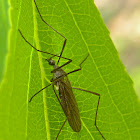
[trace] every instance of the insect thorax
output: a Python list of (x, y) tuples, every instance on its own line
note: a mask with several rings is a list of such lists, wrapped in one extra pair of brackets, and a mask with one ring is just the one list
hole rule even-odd
[[(63, 70), (64, 69), (59, 68), (61, 69), (56, 70), (53, 75), (53, 80), (55, 80), (59, 78), (62, 79), (60, 77), (66, 74)], [(56, 69), (59, 67), (56, 65), (53, 66), (55, 70)]]

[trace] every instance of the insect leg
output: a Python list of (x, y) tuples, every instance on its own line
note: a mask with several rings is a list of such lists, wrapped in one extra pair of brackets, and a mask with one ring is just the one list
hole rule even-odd
[[(66, 44), (67, 39), (65, 39), (63, 46), (61, 51), (60, 56), (57, 62), (57, 66), (58, 65), (63, 52)], [(69, 61), (69, 63), (70, 63), (70, 62)]]
[[(59, 78), (58, 78), (55, 80), (50, 84), (46, 86), (33, 95), (30, 99), (29, 102), (31, 102), (33, 98), (34, 97), (43, 90), (50, 86), (50, 85), (54, 85), (57, 81), (59, 81), (63, 76)], [(56, 90), (54, 90), (55, 94), (56, 94), (57, 98), (58, 99), (61, 106), (62, 106), (61, 103), (55, 91)], [(53, 86), (53, 90), (54, 88), (54, 86)], [(65, 76), (65, 75), (64, 74), (64, 76)], [(63, 108), (64, 107), (62, 107), (62, 108)]]
[(81, 65), (84, 63), (87, 58), (88, 58), (89, 54), (86, 56), (86, 57), (79, 65), (80, 68), (79, 68), (68, 73), (67, 72), (67, 76), (68, 74), (76, 72), (81, 70), (82, 69)]
[[(57, 135), (56, 140), (57, 140), (58, 137), (61, 132), (61, 131), (65, 124), (67, 120), (67, 117), (60, 129)], [(56, 93), (54, 86), (53, 84), (53, 89), (56, 96), (63, 110), (63, 107), (59, 98), (57, 94)]]
[(55, 90), (54, 86), (53, 84), (53, 89), (56, 96), (63, 110), (63, 107), (59, 98)]
[[(65, 75), (62, 75), (60, 78), (67, 76), (67, 75), (81, 70), (83, 68), (81, 66), (88, 57), (89, 55), (89, 53), (86, 57), (79, 65), (80, 68), (77, 69), (70, 72)], [(52, 71), (50, 72), (52, 73), (56, 71), (62, 67), (70, 63), (72, 60), (65, 63), (65, 64), (61, 66), (56, 69), (55, 69)], [(63, 57), (62, 56), (62, 58), (63, 58)]]
[(56, 140), (57, 140), (59, 135), (61, 132), (61, 131), (65, 124), (67, 120), (67, 117), (60, 129), (56, 137)]
[[(47, 52), (40, 50), (39, 50), (35, 47), (28, 41), (26, 39), (23, 35), (21, 31), (18, 29), (18, 30), (25, 42), (29, 44), (32, 48), (39, 52), (49, 54), (53, 56), (59, 57), (60, 58), (60, 57), (69, 61), (67, 62), (58, 68), (50, 72), (52, 73), (56, 71), (62, 67), (70, 63), (71, 61), (72, 63), (72, 60), (68, 58), (63, 57), (61, 56), (65, 46), (66, 42), (66, 40), (64, 43), (60, 56)], [(61, 59), (59, 59), (59, 60), (60, 60)]]
[(31, 102), (34, 97), (43, 90), (50, 86), (52, 83), (48, 85), (43, 88), (36, 93), (30, 98), (29, 102)]
[(61, 51), (60, 56), (57, 62), (57, 66), (59, 62), (61, 57), (66, 44), (67, 39), (64, 37), (66, 36), (64, 36), (52, 27), (44, 20), (42, 16), (36, 3), (36, 0), (34, 0), (34, 2), (36, 6), (37, 10), (42, 21), (47, 25), (53, 30), (57, 33), (62, 37), (65, 39), (63, 45), (63, 47)]
[(42, 21), (47, 25), (53, 30), (61, 36), (66, 40), (67, 40), (62, 34), (57, 31), (52, 27), (44, 20), (42, 16), (36, 3), (36, 0), (34, 0), (34, 2), (36, 6), (38, 12)]
[[(60, 57), (60, 56), (47, 52), (39, 50), (35, 47), (28, 41), (26, 39), (20, 30), (19, 28), (18, 30), (25, 42), (29, 44), (32, 48), (39, 52), (49, 54), (53, 56)], [(68, 58), (62, 57), (63, 58), (69, 60)]]
[(98, 111), (100, 100), (100, 95), (101, 94), (97, 93), (83, 89), (74, 87), (71, 88), (79, 90), (82, 91), (84, 91), (90, 93), (91, 93), (98, 96), (99, 97), (96, 111), (95, 120), (95, 124), (96, 128), (104, 140), (107, 140), (105, 138), (99, 129), (97, 125), (97, 117)]

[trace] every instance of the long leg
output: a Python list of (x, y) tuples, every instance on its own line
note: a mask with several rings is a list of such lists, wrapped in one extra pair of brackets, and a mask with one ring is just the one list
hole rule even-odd
[(57, 140), (59, 135), (61, 132), (61, 131), (65, 124), (67, 120), (67, 117), (60, 129), (56, 137), (56, 140)]
[(52, 83), (48, 85), (43, 88), (36, 93), (30, 98), (29, 102), (31, 102), (34, 97), (43, 90), (50, 86)]
[(80, 66), (84, 63), (87, 58), (88, 58), (89, 54), (86, 56), (86, 57), (79, 65), (80, 68), (79, 68), (67, 73), (66, 75), (79, 71), (83, 68)]
[(60, 33), (57, 31), (52, 27), (44, 20), (42, 16), (36, 3), (36, 0), (34, 0), (34, 2), (36, 6), (38, 12), (42, 21), (52, 29), (62, 37), (65, 39), (63, 45), (63, 47), (61, 51), (60, 56), (57, 62), (57, 66), (60, 60), (60, 58), (63, 58), (61, 57), (66, 44), (67, 39), (64, 37), (66, 36), (64, 36)]
[[(51, 73), (53, 73), (57, 71), (59, 69), (72, 62), (72, 60), (68, 58), (63, 57), (61, 56), (63, 52), (66, 42), (66, 39), (64, 42), (62, 50), (60, 56), (47, 52), (36, 49), (30, 42), (26, 40), (26, 39), (23, 35), (21, 31), (18, 29), (18, 30), (22, 37), (25, 41), (26, 42), (33, 48), (37, 51), (44, 53), (49, 54), (53, 56), (59, 57), (60, 59), (60, 57), (64, 59), (69, 60), (67, 62), (56, 69), (52, 70)], [(81, 62), (79, 66), (80, 66), (80, 68), (70, 72), (68, 74), (81, 70), (81, 66), (84, 61), (86, 60), (89, 55), (89, 53), (86, 58)], [(58, 62), (60, 60), (59, 58)]]
[(95, 124), (96, 128), (101, 135), (104, 140), (107, 140), (105, 138), (97, 126), (97, 117), (98, 111), (100, 100), (100, 95), (101, 94), (90, 91), (79, 88), (71, 87), (74, 89), (81, 90), (79, 91), (84, 91), (90, 93), (91, 93), (98, 96), (99, 97), (96, 111), (95, 120)]
[[(39, 52), (49, 54), (53, 56), (59, 57), (61, 56), (59, 56), (48, 52), (42, 51), (33, 46), (30, 42), (26, 40), (26, 39), (23, 35), (21, 31), (18, 29), (18, 30), (25, 42), (29, 44), (32, 48)], [(68, 60), (69, 64), (72, 60), (71, 59), (63, 57), (60, 58), (62, 58)], [(70, 62), (69, 63), (69, 61), (70, 61)]]
[[(74, 72), (79, 71), (82, 69), (81, 65), (82, 65), (87, 58), (88, 58), (89, 54), (86, 56), (86, 57), (79, 65), (80, 68), (77, 69), (66, 74), (67, 75)], [(50, 72), (53, 73), (59, 69), (70, 63), (70, 62), (73, 60), (69, 61), (64, 64), (56, 69), (55, 69), (52, 71)], [(63, 57), (62, 56), (62, 58), (63, 58)]]
[[(56, 69), (50, 72), (53, 73), (59, 69), (72, 62), (72, 60), (68, 58), (63, 57), (61, 56), (65, 46), (66, 40), (64, 43), (60, 56), (47, 52), (39, 50), (36, 48), (28, 41), (26, 39), (23, 35), (21, 31), (18, 29), (18, 30), (22, 37), (25, 41), (27, 43), (33, 48), (37, 51), (43, 53), (49, 54), (53, 56), (59, 57), (60, 58), (60, 57), (64, 59), (68, 60), (66, 63)], [(59, 60), (60, 60), (61, 59), (59, 59)]]
[(52, 29), (61, 36), (66, 40), (66, 39), (62, 34), (57, 31), (52, 27), (44, 20), (42, 16), (36, 3), (36, 0), (34, 0), (34, 2), (36, 6), (38, 12), (42, 21)]
[[(55, 80), (50, 84), (46, 86), (33, 95), (30, 99), (29, 102), (31, 102), (34, 97), (42, 91), (51, 85), (53, 85), (53, 89), (58, 100), (61, 106), (63, 105), (61, 103), (54, 89), (54, 84), (62, 78), (61, 76), (60, 78), (58, 78)], [(64, 107), (62, 107), (62, 108), (63, 108)]]
[(53, 89), (58, 100), (63, 110), (63, 107), (56, 93), (54, 88), (54, 84), (61, 79), (67, 75), (62, 75), (62, 76), (58, 78), (53, 81), (52, 82), (52, 83), (46, 86), (33, 95), (30, 99), (29, 102), (31, 102), (33, 98), (43, 90), (50, 86), (51, 85), (53, 85)]
[[(57, 140), (58, 137), (61, 132), (61, 131), (65, 124), (67, 120), (67, 117), (60, 129), (56, 137), (56, 140)], [(56, 93), (55, 88), (54, 90), (54, 86), (53, 84), (53, 89), (56, 96), (63, 110), (63, 107), (57, 94)]]
[[(88, 57), (89, 55), (89, 53), (86, 57), (79, 65), (80, 68), (79, 68), (67, 73), (66, 74), (61, 76), (57, 79), (56, 80), (60, 79), (70, 74), (81, 70), (83, 68), (81, 66)], [(58, 69), (61, 68), (60, 66)], [(56, 68), (55, 70), (57, 70)], [(52, 80), (51, 82), (53, 82)], [(66, 64), (66, 63), (65, 62), (65, 64)], [(52, 70), (52, 72), (53, 72), (53, 71)]]
[(53, 89), (56, 96), (63, 110), (63, 107), (59, 98), (54, 88), (54, 84), (53, 87)]

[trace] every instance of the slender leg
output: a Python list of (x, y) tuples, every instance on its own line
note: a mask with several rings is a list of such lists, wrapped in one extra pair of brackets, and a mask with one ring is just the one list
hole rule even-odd
[[(57, 79), (56, 78), (57, 82), (59, 78), (60, 79), (70, 74), (81, 70), (83, 68), (81, 66), (88, 57), (90, 55), (88, 54), (85, 59), (81, 62), (79, 66), (80, 68), (72, 71), (66, 74), (61, 76)], [(59, 69), (62, 68), (60, 67), (57, 69), (56, 68), (55, 71)], [(66, 65), (67, 65), (67, 63), (63, 64)], [(52, 71), (50, 72), (54, 72), (53, 71), (55, 70)], [(53, 82), (52, 80), (51, 82)], [(63, 66), (63, 65), (62, 64), (62, 66)]]
[[(60, 129), (56, 137), (56, 140), (57, 140), (59, 135), (61, 132), (61, 131), (65, 124), (67, 120), (67, 117)], [(55, 88), (54, 90), (54, 86), (53, 84), (53, 89), (56, 96), (63, 110), (64, 110), (60, 100), (57, 94), (56, 93)]]
[(79, 68), (68, 73), (66, 75), (79, 71), (83, 68), (80, 66), (84, 63), (87, 58), (88, 58), (89, 54), (86, 56), (86, 57), (79, 65), (80, 68)]
[[(62, 54), (66, 43), (66, 39), (64, 42), (62, 50), (60, 56), (47, 52), (36, 49), (30, 42), (26, 40), (21, 31), (18, 29), (18, 30), (22, 37), (25, 41), (26, 42), (33, 48), (37, 51), (40, 52), (52, 55), (58, 57), (59, 57), (59, 59), (57, 63), (57, 65), (61, 57), (62, 58), (68, 60), (67, 62), (56, 69), (52, 70), (51, 73), (53, 73), (57, 71), (59, 69), (63, 67), (72, 62), (72, 60), (68, 58), (62, 57)], [(88, 53), (88, 56), (81, 62), (79, 66), (80, 66), (80, 68), (68, 73), (68, 74), (81, 70), (81, 66), (84, 61), (86, 60), (89, 55)]]
[[(47, 52), (39, 50), (35, 47), (28, 41), (26, 39), (23, 35), (21, 31), (20, 30), (19, 28), (18, 30), (22, 37), (25, 41), (27, 43), (33, 48), (37, 51), (43, 53), (49, 54), (53, 56), (59, 57), (61, 57), (57, 55)], [(63, 57), (60, 58), (62, 58), (67, 60), (72, 61), (71, 59)]]
[(53, 81), (52, 82), (52, 83), (46, 86), (33, 95), (30, 99), (29, 102), (31, 102), (34, 97), (43, 90), (50, 86), (51, 85), (53, 85), (53, 89), (57, 98), (59, 102), (62, 107), (63, 110), (63, 107), (56, 93), (54, 88), (54, 84), (60, 80), (67, 75), (62, 75), (62, 76), (58, 78)]
[[(30, 103), (32, 101), (33, 97), (37, 95), (37, 94), (51, 85), (53, 85), (53, 89), (56, 96), (63, 110), (63, 107), (59, 98), (57, 94), (56, 93), (55, 89), (54, 88), (54, 82), (50, 84), (43, 88), (31, 97), (29, 101)], [(59, 135), (61, 132), (61, 131), (65, 124), (67, 120), (67, 117), (60, 129), (56, 137), (56, 140), (57, 140)]]
[(90, 91), (79, 88), (71, 87), (74, 89), (81, 90), (79, 91), (84, 91), (90, 93), (91, 93), (98, 96), (99, 97), (96, 111), (95, 120), (95, 124), (96, 128), (104, 140), (107, 140), (105, 138), (99, 129), (97, 125), (97, 116), (99, 105), (100, 99), (100, 95), (101, 94)]
[(34, 97), (43, 90), (50, 86), (52, 83), (48, 85), (43, 88), (36, 93), (30, 98), (29, 102), (31, 102)]
[[(66, 42), (66, 39), (65, 41), (61, 52), (60, 56), (47, 52), (39, 50), (36, 48), (28, 41), (26, 39), (23, 35), (21, 31), (18, 29), (18, 30), (22, 37), (25, 41), (27, 43), (33, 48), (37, 51), (43, 53), (49, 54), (53, 56), (54, 56), (68, 60), (66, 63), (56, 69), (50, 72), (53, 73), (59, 69), (72, 62), (72, 60), (68, 58), (66, 58), (61, 56), (63, 52)], [(59, 60), (60, 60), (60, 59), (59, 58)], [(57, 61), (57, 63), (58, 63), (58, 62)]]
[[(64, 37), (66, 36), (64, 36), (52, 27), (44, 20), (42, 16), (36, 3), (36, 0), (34, 0), (34, 2), (36, 6), (38, 12), (42, 21), (47, 25), (53, 30), (57, 33), (62, 37), (65, 39), (63, 45), (63, 47), (61, 51), (60, 56), (57, 62), (57, 66), (59, 62), (62, 57), (61, 57), (66, 44), (67, 39)], [(62, 65), (62, 67), (63, 67), (63, 66)]]
[(59, 135), (61, 132), (61, 131), (65, 124), (67, 120), (67, 117), (60, 129), (56, 137), (56, 140), (57, 140)]
[(63, 110), (63, 107), (59, 98), (55, 90), (54, 86), (53, 84), (53, 89), (56, 96)]
[(57, 62), (57, 66), (59, 63), (60, 59), (62, 56), (66, 43), (67, 39), (65, 39), (63, 46), (61, 51), (60, 56)]
[(34, 0), (34, 2), (36, 6), (38, 12), (42, 21), (52, 29), (61, 36), (66, 40), (66, 39), (62, 34), (57, 31), (52, 27), (44, 20), (42, 16), (36, 3), (36, 0)]

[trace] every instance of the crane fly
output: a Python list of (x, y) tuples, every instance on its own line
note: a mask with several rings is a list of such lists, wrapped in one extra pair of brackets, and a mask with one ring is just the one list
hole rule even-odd
[[(48, 59), (44, 59), (49, 62), (47, 63), (52, 66), (53, 66), (54, 69), (50, 72), (53, 73), (53, 78), (49, 81), (51, 81), (51, 84), (48, 85), (43, 88), (36, 93), (30, 98), (29, 102), (31, 102), (34, 97), (39, 93), (51, 85), (52, 85), (53, 89), (54, 92), (65, 114), (66, 118), (56, 137), (57, 140), (59, 135), (60, 134), (62, 129), (67, 121), (73, 130), (73, 131), (78, 132), (80, 132), (81, 128), (81, 124), (80, 115), (77, 103), (72, 89), (74, 89), (90, 93), (94, 95), (98, 96), (98, 101), (95, 118), (95, 125), (98, 131), (104, 140), (105, 140), (104, 136), (103, 135), (99, 129), (96, 124), (98, 110), (99, 106), (100, 99), (100, 95), (101, 94), (97, 93), (83, 89), (74, 87), (72, 87), (70, 82), (68, 78), (68, 75), (75, 72), (79, 71), (83, 68), (81, 66), (85, 61), (88, 58), (89, 54), (86, 57), (79, 65), (80, 68), (74, 70), (67, 73), (61, 68), (72, 62), (72, 60), (68, 58), (62, 56), (67, 40), (65, 37), (56, 30), (49, 25), (43, 18), (39, 10), (35, 0), (34, 1), (35, 5), (38, 13), (42, 21), (58, 34), (65, 39), (64, 40), (64, 41), (62, 49), (60, 55), (56, 55), (45, 51), (39, 50), (26, 40), (19, 28), (18, 30), (20, 34), (26, 43), (27, 43), (34, 49), (39, 52), (51, 55), (53, 56)], [(67, 61), (67, 62), (60, 66), (58, 66), (59, 62), (61, 58), (66, 59)], [(54, 57), (58, 57), (57, 65), (55, 62), (52, 58)], [(59, 97), (57, 94), (54, 87), (55, 86), (59, 93)]]

